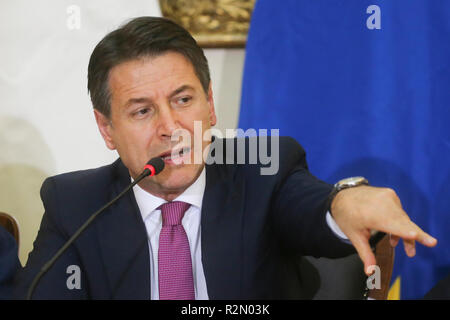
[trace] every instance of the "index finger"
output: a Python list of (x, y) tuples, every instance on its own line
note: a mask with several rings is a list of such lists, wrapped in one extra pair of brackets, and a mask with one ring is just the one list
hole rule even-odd
[(396, 214), (397, 218), (393, 220), (391, 220), (389, 224), (381, 224), (379, 230), (401, 238), (407, 240), (414, 240), (426, 246), (431, 247), (435, 246), (438, 240), (433, 237), (425, 232), (413, 222), (409, 218), (407, 214), (403, 210), (399, 210), (402, 211)]
[(417, 236), (413, 239), (420, 243), (428, 247), (434, 247), (437, 243), (437, 239), (425, 232), (413, 222), (411, 220), (411, 224), (416, 227), (417, 232)]

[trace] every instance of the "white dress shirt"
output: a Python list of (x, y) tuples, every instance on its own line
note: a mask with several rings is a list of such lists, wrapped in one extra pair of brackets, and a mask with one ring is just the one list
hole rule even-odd
[[(191, 204), (190, 208), (186, 211), (182, 220), (182, 224), (187, 234), (190, 250), (192, 262), (194, 286), (195, 300), (208, 300), (208, 296), (205, 276), (201, 259), (201, 232), (200, 223), (202, 203), (206, 182), (206, 173), (204, 167), (202, 172), (195, 182), (173, 201), (181, 201)], [(156, 208), (168, 201), (157, 197), (147, 192), (137, 185), (133, 189), (137, 203), (147, 230), (149, 250), (150, 254), (150, 266), (151, 300), (159, 300), (158, 261), (159, 236), (162, 228), (162, 219), (161, 210)]]
[[(182, 224), (186, 232), (188, 239), (191, 254), (193, 273), (195, 300), (209, 300), (206, 282), (201, 257), (201, 223), (200, 225), (202, 202), (206, 184), (206, 173), (204, 167), (202, 172), (195, 182), (173, 201), (182, 201), (191, 204), (190, 208), (186, 211), (182, 220)], [(147, 230), (149, 250), (150, 254), (150, 295), (152, 300), (159, 300), (158, 259), (159, 237), (162, 226), (162, 220), (161, 211), (157, 208), (168, 201), (157, 197), (145, 191), (137, 185), (134, 185), (133, 190), (139, 209)], [(330, 213), (327, 211), (326, 221), (329, 226), (340, 239), (345, 240), (348, 239), (335, 222)]]

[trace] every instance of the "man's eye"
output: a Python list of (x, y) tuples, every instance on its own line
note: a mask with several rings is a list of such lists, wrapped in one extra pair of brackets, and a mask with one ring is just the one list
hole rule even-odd
[(188, 96), (183, 96), (185, 97), (181, 97), (176, 99), (176, 103), (179, 105), (185, 105), (189, 103), (192, 99), (192, 97)]
[(148, 108), (144, 108), (140, 109), (133, 113), (133, 115), (137, 117), (141, 117), (144, 116), (150, 112), (150, 109)]

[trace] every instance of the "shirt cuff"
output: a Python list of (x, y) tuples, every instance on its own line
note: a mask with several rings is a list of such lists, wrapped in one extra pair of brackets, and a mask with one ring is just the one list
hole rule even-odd
[(326, 221), (328, 225), (335, 235), (341, 240), (347, 243), (351, 243), (347, 236), (345, 235), (337, 224), (334, 219), (331, 215), (329, 211), (327, 211), (326, 216)]

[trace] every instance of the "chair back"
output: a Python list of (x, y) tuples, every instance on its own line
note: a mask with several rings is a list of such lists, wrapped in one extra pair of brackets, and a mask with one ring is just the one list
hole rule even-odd
[(395, 250), (390, 244), (389, 235), (385, 235), (377, 244), (375, 250), (375, 255), (377, 263), (380, 269), (380, 289), (375, 288), (370, 290), (368, 296), (373, 299), (380, 300), (387, 300), (393, 269), (394, 263)]
[(364, 267), (358, 255), (354, 254), (344, 258), (335, 259), (307, 257), (302, 257), (298, 262), (298, 273), (302, 289), (303, 298), (317, 300), (357, 300), (366, 298), (366, 293), (369, 299), (383, 300), (387, 299), (394, 261), (394, 248), (390, 247), (389, 236), (386, 236), (376, 244), (375, 253), (377, 264), (380, 269), (380, 289), (374, 288), (366, 292), (367, 280), (368, 279), (364, 272)]

